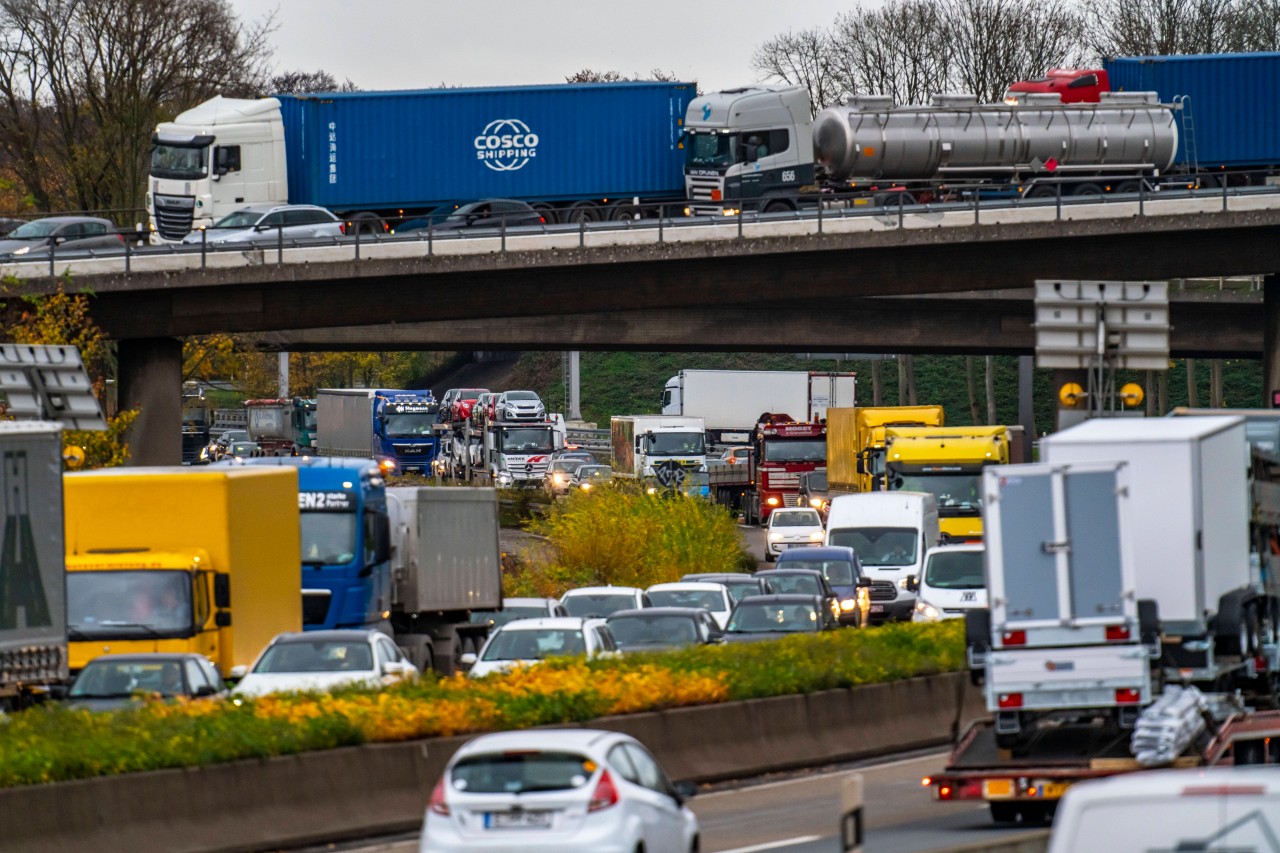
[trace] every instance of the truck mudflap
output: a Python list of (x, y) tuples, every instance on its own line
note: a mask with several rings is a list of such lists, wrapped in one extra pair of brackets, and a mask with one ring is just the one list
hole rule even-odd
[(986, 698), (988, 710), (994, 713), (1009, 710), (1028, 711), (1085, 708), (1142, 707), (1152, 702), (1151, 660), (1148, 648), (1140, 644), (1123, 644), (1063, 648), (1003, 649), (988, 651), (985, 656)]

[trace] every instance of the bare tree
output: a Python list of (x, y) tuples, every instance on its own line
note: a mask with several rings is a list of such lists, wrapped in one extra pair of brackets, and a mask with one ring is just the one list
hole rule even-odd
[(1280, 50), (1280, 0), (1244, 0), (1234, 7), (1229, 15), (1227, 42), (1223, 50), (1234, 52), (1271, 51)]
[(892, 0), (879, 8), (863, 7), (837, 17), (830, 36), (833, 75), (839, 88), (850, 93), (890, 95), (897, 104), (925, 103), (930, 95), (945, 89), (951, 56), (951, 47), (940, 12), (940, 5), (934, 0)]
[(359, 87), (348, 78), (341, 83), (330, 73), (322, 69), (311, 72), (295, 70), (281, 72), (272, 76), (268, 82), (264, 94), (289, 93), (293, 94), (327, 92), (351, 92), (360, 91)]
[(269, 49), (266, 39), (272, 29), (271, 19), (248, 25), (241, 23), (225, 0), (0, 0), (0, 145), (0, 155), (39, 209), (71, 207), (87, 210), (127, 210), (140, 208), (148, 169), (148, 140), (156, 124), (215, 94), (250, 95), (261, 88)]
[(808, 91), (812, 113), (834, 103), (841, 93), (831, 62), (832, 55), (831, 38), (828, 31), (816, 27), (804, 30), (787, 32), (768, 40), (756, 48), (751, 60), (751, 67), (766, 80), (804, 86)]
[(1011, 82), (1038, 76), (1051, 66), (1071, 65), (1080, 54), (1079, 46), (1084, 23), (1075, 7), (1062, 0), (939, 0), (952, 52), (952, 84), (962, 91), (976, 94), (981, 101), (998, 101)]
[(1089, 0), (1086, 13), (1086, 44), (1098, 57), (1206, 53), (1216, 52), (1227, 49), (1233, 39), (1232, 30), (1240, 25), (1235, 19), (1236, 0)]

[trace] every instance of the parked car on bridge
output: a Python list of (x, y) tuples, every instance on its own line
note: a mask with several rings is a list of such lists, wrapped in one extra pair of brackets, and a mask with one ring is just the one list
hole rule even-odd
[(493, 420), (492, 411), (492, 405), (493, 401), (498, 395), (493, 392), (487, 391), (482, 393), (477, 397), (476, 404), (472, 407), (471, 416), (472, 423), (476, 427), (483, 427), (486, 422)]
[(429, 229), (432, 233), (451, 232), (472, 229), (502, 229), (504, 221), (507, 228), (545, 224), (544, 216), (525, 202), (511, 199), (488, 199), (463, 205), (443, 219), (429, 218), (414, 219), (404, 223), (395, 229), (397, 234), (410, 234)]
[(140, 703), (147, 697), (157, 695), (165, 699), (187, 698), (192, 699), (220, 698), (227, 696), (227, 689), (216, 669), (204, 655), (190, 653), (147, 653), (143, 654), (106, 654), (90, 660), (80, 672), (66, 693), (69, 708), (92, 710), (112, 710)]
[[(352, 685), (379, 686), (417, 677), (419, 672), (386, 634), (376, 630), (342, 630), (288, 632), (276, 636), (258, 656), (234, 688), (233, 696), (256, 696), (279, 692), (313, 690), (327, 691), (339, 686)], [(232, 675), (238, 675), (246, 668), (235, 667)]]
[(255, 245), (276, 244), (280, 239), (290, 242), (342, 237), (346, 227), (333, 213), (321, 207), (310, 205), (286, 205), (259, 204), (246, 206), (218, 220), (206, 231), (191, 231), (181, 241), (186, 245), (213, 244), (248, 244)]
[(772, 639), (782, 635), (798, 633), (812, 633), (839, 628), (838, 621), (821, 597), (794, 593), (746, 597), (736, 605), (727, 624), (724, 637), (727, 642), (748, 642)]
[(468, 675), (478, 677), (507, 670), (518, 665), (531, 665), (551, 657), (586, 655), (588, 659), (616, 652), (617, 646), (603, 619), (571, 617), (525, 619), (515, 620), (499, 627), (490, 634), (478, 655), (469, 653), (461, 656), (460, 663), (470, 667)]
[(821, 545), (825, 537), (825, 529), (820, 515), (816, 510), (806, 507), (780, 508), (771, 511), (766, 527), (766, 561), (772, 562), (784, 551), (791, 548), (803, 548)]
[[(820, 572), (830, 585), (837, 598), (839, 610), (839, 619), (842, 625), (861, 627), (867, 625), (870, 619), (870, 579), (865, 576), (856, 552), (849, 546), (824, 546), (784, 551), (778, 558), (776, 570), (804, 569)], [(979, 575), (982, 570), (979, 562)]]
[(431, 794), (424, 819), (419, 850), (423, 853), (475, 853), (479, 851), (554, 851), (558, 853), (656, 853), (696, 851), (699, 847), (697, 818), (683, 803), (697, 791), (691, 783), (673, 784), (650, 753), (637, 740), (625, 734), (588, 729), (537, 729), (481, 735), (465, 744), (454, 754)]
[(649, 598), (651, 607), (690, 607), (704, 609), (711, 615), (720, 629), (724, 629), (733, 606), (733, 601), (726, 587), (721, 584), (713, 582), (677, 582), (652, 585), (645, 591)]
[(52, 250), (58, 254), (89, 250), (124, 249), (124, 238), (111, 221), (102, 218), (83, 216), (55, 216), (30, 221), (18, 226), (0, 239), (0, 260), (20, 261), (36, 257), (46, 257)]
[(723, 626), (717, 623), (709, 611), (700, 607), (656, 607), (619, 611), (610, 615), (606, 620), (620, 651), (627, 653), (642, 651), (657, 651), (722, 642)]
[(571, 616), (603, 618), (618, 610), (644, 608), (652, 605), (644, 590), (632, 587), (601, 586), (577, 588), (566, 591), (561, 598), (561, 602)]
[(708, 581), (718, 583), (726, 587), (734, 604), (749, 595), (762, 595), (768, 592), (764, 581), (751, 574), (743, 573), (692, 573), (681, 576), (680, 581)]

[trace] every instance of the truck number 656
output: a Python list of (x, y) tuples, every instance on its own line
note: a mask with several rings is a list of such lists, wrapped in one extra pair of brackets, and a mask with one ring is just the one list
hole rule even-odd
[(781, 180), (786, 183), (794, 182), (796, 179), (796, 172), (793, 170), (784, 170), (781, 174)]

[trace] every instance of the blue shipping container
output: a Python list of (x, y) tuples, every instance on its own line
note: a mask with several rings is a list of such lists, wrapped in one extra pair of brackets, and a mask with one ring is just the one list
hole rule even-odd
[[(1113, 91), (1156, 91), (1162, 103), (1173, 104), (1178, 97), (1186, 97), (1193, 120), (1196, 158), (1201, 169), (1280, 164), (1280, 52), (1115, 58), (1104, 63)], [(1175, 163), (1190, 166), (1186, 134), (1182, 132)], [(1178, 116), (1180, 133), (1185, 126), (1185, 118)]]
[(281, 95), (290, 202), (315, 204), (349, 212), (364, 209), (421, 209), (494, 197), (545, 200), (681, 197), (683, 193), (682, 117), (696, 93), (693, 83), (617, 83), (296, 95)]

